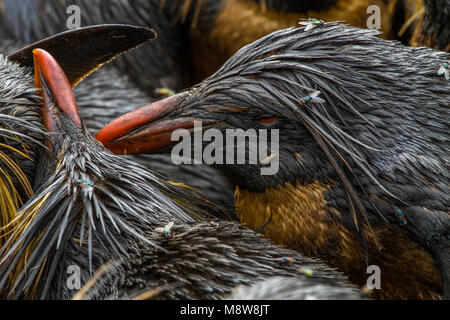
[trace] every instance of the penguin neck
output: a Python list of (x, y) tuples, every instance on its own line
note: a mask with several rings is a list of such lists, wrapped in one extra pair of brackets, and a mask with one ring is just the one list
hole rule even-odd
[[(364, 253), (359, 236), (352, 227), (344, 224), (345, 218), (344, 213), (331, 206), (327, 199), (333, 188), (332, 184), (326, 185), (318, 181), (308, 184), (290, 183), (258, 193), (237, 187), (235, 193), (235, 203), (238, 217), (247, 228), (259, 231), (266, 237), (277, 243), (298, 251), (306, 256), (320, 258), (327, 262), (330, 266), (338, 268), (346, 274), (353, 283), (363, 286), (368, 278)], [(422, 248), (411, 242), (405, 235), (386, 225), (372, 225), (373, 233), (366, 231), (366, 236), (369, 253), (369, 264), (379, 266), (383, 274), (391, 275), (391, 279), (384, 279), (382, 290), (376, 290), (373, 294), (373, 298), (390, 299), (428, 299), (437, 298), (436, 294), (442, 290), (440, 274), (432, 257)]]

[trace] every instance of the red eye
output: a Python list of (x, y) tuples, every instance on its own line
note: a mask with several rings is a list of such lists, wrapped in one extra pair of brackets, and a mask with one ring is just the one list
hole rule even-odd
[(276, 122), (277, 120), (278, 122), (278, 118), (264, 118), (266, 119), (261, 119), (260, 122), (266, 124), (272, 124)]

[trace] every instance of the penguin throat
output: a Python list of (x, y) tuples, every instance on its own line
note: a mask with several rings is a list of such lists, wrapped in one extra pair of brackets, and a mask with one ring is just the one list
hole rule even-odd
[(300, 249), (315, 239), (319, 238), (330, 230), (330, 221), (333, 225), (332, 213), (339, 214), (337, 210), (327, 208), (327, 202), (324, 197), (328, 191), (329, 187), (318, 181), (309, 184), (294, 184), (288, 183), (276, 189), (267, 189), (262, 193), (253, 193), (244, 189), (236, 188), (235, 197), (235, 203), (239, 219), (243, 223), (250, 229), (261, 230), (261, 232), (277, 243)]

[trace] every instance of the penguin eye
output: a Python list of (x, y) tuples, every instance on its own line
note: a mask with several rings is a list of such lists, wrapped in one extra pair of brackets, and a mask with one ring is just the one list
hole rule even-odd
[(274, 118), (264, 118), (259, 120), (261, 123), (266, 124), (272, 124), (278, 121), (278, 118), (272, 117)]

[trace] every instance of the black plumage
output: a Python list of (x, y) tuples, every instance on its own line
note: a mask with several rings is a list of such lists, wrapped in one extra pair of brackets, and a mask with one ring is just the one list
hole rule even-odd
[[(240, 50), (215, 74), (190, 90), (180, 104), (166, 106), (170, 112), (161, 117), (148, 119), (147, 124), (103, 141), (111, 150), (133, 152), (133, 139), (139, 137), (140, 151), (144, 150), (146, 137), (139, 134), (142, 129), (150, 129), (160, 121), (191, 118), (217, 122), (214, 126), (224, 133), (226, 129), (280, 129), (279, 172), (273, 176), (260, 175), (261, 165), (217, 165), (237, 185), (236, 203), (240, 219), (251, 227), (264, 226), (263, 232), (275, 240), (298, 249), (306, 254), (319, 256), (343, 268), (360, 283), (365, 259), (358, 249), (351, 249), (347, 234), (352, 234), (368, 255), (369, 263), (382, 264), (392, 277), (407, 272), (401, 268), (410, 268), (411, 280), (398, 279), (396, 285), (385, 291), (386, 297), (429, 297), (439, 290), (440, 277), (432, 270), (434, 263), (415, 246), (420, 246), (433, 256), (444, 280), (449, 275), (449, 201), (448, 192), (449, 170), (448, 156), (449, 128), (449, 106), (448, 81), (436, 74), (440, 64), (449, 59), (448, 54), (424, 48), (412, 48), (377, 38), (377, 32), (327, 22), (323, 27), (306, 32), (300, 27), (275, 32)], [(301, 100), (317, 90), (326, 103), (301, 105)], [(302, 222), (308, 224), (309, 210), (313, 221), (322, 227), (311, 229), (311, 237), (305, 235)], [(405, 253), (402, 266), (395, 263), (397, 246)], [(328, 226), (330, 231), (317, 239), (317, 233)], [(413, 290), (410, 281), (425, 281)], [(278, 214), (276, 218), (267, 213), (267, 207)], [(342, 243), (342, 251), (336, 251), (336, 243)], [(434, 275), (426, 281), (423, 272)], [(344, 259), (357, 260), (347, 265)], [(280, 228), (288, 228), (284, 234), (279, 233)], [(305, 209), (291, 209), (297, 204)], [(298, 196), (306, 191), (305, 200)], [(107, 128), (98, 136), (106, 136)], [(325, 215), (317, 216), (316, 209)], [(146, 151), (153, 151), (150, 143)]]
[[(98, 131), (115, 118), (144, 104), (148, 103), (148, 96), (131, 82), (129, 78), (114, 67), (106, 66), (88, 78), (74, 90), (80, 113), (91, 133), (95, 135)], [(234, 217), (233, 192), (231, 183), (215, 169), (205, 165), (195, 166), (175, 166), (170, 156), (166, 155), (135, 155), (133, 156), (125, 156), (153, 171), (158, 173), (167, 180), (184, 183), (192, 187)]]
[[(330, 299), (362, 299), (367, 298), (359, 289), (352, 287), (342, 275), (319, 261), (301, 256), (296, 252), (273, 244), (234, 222), (215, 221), (198, 223), (175, 223), (172, 235), (169, 239), (156, 232), (146, 233), (145, 237), (168, 251), (156, 250), (142, 242), (128, 246), (130, 257), (125, 260), (108, 264), (95, 280), (77, 294), (76, 299), (135, 299), (145, 295), (147, 291), (156, 292), (150, 299), (226, 299), (236, 286), (257, 284), (278, 276), (287, 277), (296, 288), (291, 288), (292, 295), (299, 300), (307, 299), (308, 289), (311, 295), (326, 297)], [(279, 298), (266, 290), (265, 294), (273, 299)], [(246, 299), (260, 299), (249, 294)]]
[(10, 61), (4, 56), (0, 55), (0, 173), (0, 184), (1, 188), (0, 197), (0, 227), (6, 226), (14, 217), (16, 212), (33, 192), (32, 183), (35, 172), (35, 162), (37, 158), (36, 148), (31, 148), (30, 145), (41, 145), (45, 132), (42, 127), (39, 118), (34, 117), (38, 107), (39, 98), (35, 88), (31, 87), (32, 77), (26, 68)]
[[(159, 10), (159, 1), (136, 1), (132, 0), (122, 1), (89, 1), (83, 0), (69, 1), (25, 0), (19, 2), (15, 1), (3, 0), (2, 4), (0, 27), (0, 39), (12, 39), (26, 43), (31, 43), (67, 30), (67, 21), (69, 17), (67, 9), (71, 4), (79, 7), (81, 11), (81, 26), (88, 26), (109, 23), (138, 25), (144, 27), (155, 29), (159, 36), (158, 40), (153, 46), (140, 48), (127, 57), (120, 58), (114, 64), (123, 72), (129, 75), (135, 84), (146, 89), (151, 96), (156, 88), (169, 87), (175, 90), (181, 90), (184, 86), (182, 61), (183, 31), (179, 26), (173, 24), (171, 17), (167, 12)], [(157, 61), (157, 68), (153, 65)]]
[[(19, 211), (10, 226), (11, 230), (4, 245), (0, 250), (0, 293), (7, 298), (69, 299), (76, 293), (66, 285), (65, 276), (69, 266), (79, 266), (81, 283), (87, 283), (97, 270), (112, 260), (115, 264), (114, 270), (110, 270), (97, 282), (89, 299), (128, 298), (140, 290), (177, 282), (171, 289), (161, 291), (164, 298), (217, 299), (229, 293), (235, 285), (248, 284), (277, 275), (307, 278), (297, 270), (301, 267), (311, 269), (311, 279), (341, 289), (337, 290), (357, 298), (363, 297), (359, 290), (350, 285), (342, 274), (316, 260), (302, 257), (298, 253), (274, 245), (236, 223), (222, 221), (194, 222), (223, 216), (211, 203), (199, 197), (189, 188), (164, 181), (152, 172), (129, 160), (113, 155), (94, 139), (73, 109), (76, 105), (62, 107), (59, 101), (72, 101), (63, 89), (70, 87), (69, 82), (57, 86), (48, 79), (48, 65), (56, 69), (56, 63), (42, 50), (35, 52), (37, 67), (41, 74), (44, 117), (48, 134), (42, 137), (48, 148), (38, 149), (36, 192)], [(175, 224), (170, 232), (162, 233), (157, 230), (171, 222)], [(38, 113), (36, 108), (29, 111)]]
[[(0, 107), (1, 145), (0, 151), (1, 159), (0, 170), (2, 174), (0, 186), (2, 190), (0, 227), (6, 226), (14, 217), (17, 210), (32, 194), (36, 171), (37, 149), (46, 147), (42, 144), (46, 134), (42, 127), (39, 112), (40, 99), (34, 86), (29, 67), (33, 67), (33, 59), (32, 50), (36, 47), (31, 45), (19, 50), (18, 42), (13, 41), (7, 41), (1, 45), (4, 50), (12, 54), (5, 56), (1, 55), (1, 103)], [(83, 28), (73, 32), (66, 32), (40, 41), (38, 45), (51, 51), (60, 58), (61, 63), (65, 68), (70, 81), (74, 85), (96, 68), (123, 52), (153, 39), (156, 35), (152, 30), (122, 25), (110, 25), (87, 28)], [(97, 39), (95, 44), (90, 43), (88, 49), (85, 45), (92, 38)], [(126, 36), (126, 41), (123, 37), (120, 42), (115, 39)], [(77, 45), (72, 45), (75, 40)], [(65, 56), (60, 52), (65, 52)]]
[(450, 14), (450, 0), (422, 0), (422, 11), (423, 11), (417, 20), (411, 40), (411, 44), (415, 46), (426, 46), (448, 52), (450, 49), (450, 30), (449, 26)]
[[(64, 290), (64, 281), (55, 282), (69, 265), (79, 265), (83, 267), (82, 279), (86, 281), (91, 274), (109, 259), (120, 259), (128, 256), (130, 243), (142, 241), (150, 246), (154, 245), (143, 233), (154, 229), (156, 225), (176, 221), (187, 221), (205, 217), (201, 213), (215, 212), (212, 210), (205, 211), (207, 204), (195, 199), (195, 194), (188, 189), (178, 188), (157, 178), (153, 173), (128, 160), (113, 156), (102, 148), (84, 129), (80, 132), (76, 132), (69, 122), (63, 125), (70, 128), (67, 132), (56, 132), (52, 135), (53, 151), (43, 155), (37, 169), (40, 174), (38, 186), (33, 197), (18, 211), (17, 217), (11, 227), (16, 230), (8, 239), (1, 251), (1, 268), (2, 278), (1, 287), (16, 285), (8, 289), (13, 291), (16, 298), (28, 291), (27, 297), (33, 297), (32, 290), (36, 280), (43, 276), (35, 296), (41, 298), (70, 298)], [(17, 272), (16, 282), (9, 283), (10, 272)], [(25, 253), (29, 255), (23, 266), (18, 259), (24, 258)], [(83, 246), (76, 239), (82, 239), (87, 242)], [(61, 295), (54, 294), (63, 289)]]
[[(176, 0), (165, 1), (155, 0), (148, 1), (130, 0), (123, 1), (87, 0), (65, 1), (41, 0), (28, 0), (18, 1), (1, 0), (0, 39), (13, 39), (22, 43), (30, 43), (66, 30), (66, 23), (69, 16), (66, 11), (69, 5), (80, 6), (82, 26), (109, 23), (123, 23), (152, 28), (158, 33), (158, 39), (152, 45), (138, 48), (126, 56), (120, 57), (109, 66), (93, 75), (75, 91), (80, 111), (88, 127), (93, 134), (116, 117), (137, 107), (161, 97), (155, 90), (161, 88), (168, 88), (177, 91), (193, 84), (190, 71), (188, 38), (187, 33), (195, 15), (197, 5), (184, 6)], [(174, 166), (170, 157), (163, 155), (157, 156), (137, 156), (133, 159), (171, 180), (188, 183), (231, 214), (234, 212), (232, 187), (228, 179), (214, 169), (206, 166)], [(202, 5), (201, 21), (198, 21), (198, 27), (209, 25), (208, 21), (213, 15), (210, 11), (215, 11), (217, 1), (209, 1), (207, 6)], [(183, 14), (184, 7), (190, 10)]]
[[(148, 210), (155, 213), (170, 209), (172, 218), (182, 220), (201, 219), (205, 217), (201, 212), (210, 213), (216, 212), (213, 205), (200, 199), (191, 189), (174, 185), (159, 179), (146, 170), (137, 166), (134, 172), (127, 172), (126, 168), (127, 160), (113, 156), (112, 159), (104, 158), (101, 145), (87, 133), (85, 127), (79, 132), (73, 128), (77, 127), (66, 114), (59, 115), (58, 106), (52, 106), (51, 117), (59, 117), (54, 121), (61, 127), (69, 126), (62, 132), (57, 130), (47, 134), (41, 125), (35, 124), (38, 136), (30, 144), (29, 148), (34, 158), (30, 160), (30, 177), (35, 176), (35, 193), (23, 207), (14, 214), (3, 237), (7, 239), (1, 250), (4, 255), (0, 264), (3, 272), (2, 287), (11, 286), (8, 290), (17, 291), (16, 297), (36, 294), (32, 281), (43, 276), (40, 272), (44, 272), (44, 283), (38, 290), (38, 296), (46, 297), (59, 259), (64, 251), (57, 249), (66, 246), (70, 238), (66, 238), (66, 227), (80, 218), (82, 226), (88, 220), (93, 223), (97, 222), (104, 232), (104, 240), (110, 248), (113, 256), (119, 254), (126, 255), (126, 251), (116, 238), (117, 234), (113, 235), (106, 232), (106, 226), (114, 228), (113, 233), (123, 231), (122, 235), (124, 242), (126, 231), (138, 239), (145, 240), (123, 217), (111, 215), (110, 210), (126, 211), (126, 215), (142, 217), (133, 223), (143, 222), (141, 228), (152, 221), (152, 217), (145, 215)], [(16, 119), (5, 114), (2, 118), (10, 127), (5, 134), (5, 139), (19, 135), (14, 129), (14, 125), (32, 134), (32, 122), (26, 125), (27, 120), (40, 121), (40, 105), (43, 101), (37, 97), (37, 91), (32, 85), (29, 71), (10, 61), (4, 62), (11, 74), (5, 75), (12, 79), (18, 77), (15, 88), (21, 91), (21, 95), (11, 95), (4, 106), (5, 110), (13, 109), (15, 116), (23, 116)], [(79, 239), (84, 239), (84, 234), (89, 234), (89, 252), (88, 273), (93, 271), (92, 238), (92, 229), (87, 233), (83, 226), (79, 228)], [(30, 248), (37, 250), (26, 260), (37, 268), (19, 267), (23, 261), (18, 258)], [(98, 200), (94, 187), (89, 191), (90, 181), (102, 180), (101, 187), (96, 185), (95, 190), (100, 190), (100, 198), (109, 198), (110, 205)], [(9, 272), (18, 272), (17, 287), (9, 282)], [(27, 222), (33, 222), (28, 234), (23, 232)], [(146, 172), (131, 184), (129, 179), (138, 177), (140, 169)], [(146, 200), (160, 198), (161, 203), (151, 203)], [(49, 150), (44, 144), (45, 139), (52, 145)], [(160, 183), (157, 190), (153, 190), (151, 185)], [(45, 264), (49, 257), (55, 258), (51, 263)], [(14, 147), (14, 140), (8, 144), (9, 149)], [(106, 169), (103, 173), (96, 164)], [(128, 204), (132, 198), (133, 208)], [(48, 91), (52, 98), (55, 93)], [(25, 142), (18, 140), (19, 146)], [(19, 169), (24, 165), (21, 160)], [(113, 196), (114, 192), (118, 193), (117, 197)], [(171, 196), (173, 200), (166, 203)], [(155, 219), (159, 223), (164, 220)], [(83, 200), (88, 202), (85, 206)]]

